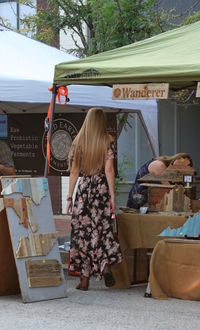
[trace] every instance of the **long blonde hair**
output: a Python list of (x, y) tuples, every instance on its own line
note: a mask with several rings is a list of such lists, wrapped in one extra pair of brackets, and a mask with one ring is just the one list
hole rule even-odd
[(161, 161), (168, 167), (169, 165), (174, 163), (174, 161), (182, 158), (186, 158), (190, 160), (190, 165), (193, 166), (192, 160), (190, 155), (187, 153), (178, 153), (172, 156), (164, 156), (156, 157), (156, 159)]
[(88, 112), (83, 124), (78, 134), (74, 140), (71, 148), (69, 154), (68, 159), (69, 171), (72, 165), (72, 160), (75, 168), (79, 168), (79, 171), (87, 175), (93, 175), (98, 173), (104, 168), (105, 162), (109, 140), (109, 136), (106, 132), (106, 122), (104, 113), (102, 108), (91, 108)]

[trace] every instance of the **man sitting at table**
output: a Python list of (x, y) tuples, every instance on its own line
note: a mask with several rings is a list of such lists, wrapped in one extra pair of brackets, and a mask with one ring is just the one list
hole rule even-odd
[(139, 181), (137, 180), (148, 174), (158, 175), (163, 173), (167, 168), (170, 165), (175, 165), (178, 163), (191, 166), (192, 168), (192, 160), (190, 155), (186, 153), (179, 153), (172, 156), (161, 156), (154, 159), (152, 159), (148, 161), (143, 165), (141, 167), (138, 171), (136, 176), (135, 181), (130, 191), (128, 196), (127, 207), (138, 209), (146, 203), (147, 203), (148, 199), (148, 188), (145, 186), (141, 186)]

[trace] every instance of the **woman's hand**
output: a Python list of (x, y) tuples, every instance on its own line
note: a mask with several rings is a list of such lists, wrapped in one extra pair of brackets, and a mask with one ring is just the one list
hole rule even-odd
[(111, 210), (114, 214), (116, 205), (115, 199), (114, 195), (112, 198), (111, 196), (110, 204), (111, 206)]
[(72, 201), (67, 201), (67, 214), (70, 215), (71, 215), (73, 206), (73, 201), (71, 200)]

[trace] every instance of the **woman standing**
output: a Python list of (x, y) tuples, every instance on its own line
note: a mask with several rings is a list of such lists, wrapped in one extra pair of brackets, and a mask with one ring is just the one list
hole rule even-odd
[[(72, 222), (70, 258), (70, 271), (81, 271), (80, 284), (75, 288), (83, 290), (87, 290), (89, 285), (89, 279), (92, 275), (96, 276), (98, 280), (104, 276), (106, 286), (111, 287), (115, 284), (109, 265), (121, 262), (122, 257), (119, 245), (114, 239), (112, 229), (112, 223), (111, 216), (115, 209), (115, 200), (114, 183), (115, 179), (114, 166), (114, 142), (112, 137), (106, 133), (106, 123), (104, 114), (102, 109), (98, 108), (91, 108), (88, 112), (82, 127), (74, 141), (69, 154), (70, 181), (69, 186), (69, 195), (67, 199), (67, 213), (72, 212)], [(74, 204), (72, 202), (72, 198), (77, 179), (81, 176), (79, 182)]]

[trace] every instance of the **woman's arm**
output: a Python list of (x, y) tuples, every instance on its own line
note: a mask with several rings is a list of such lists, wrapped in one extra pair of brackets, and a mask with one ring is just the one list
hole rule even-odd
[(74, 167), (73, 163), (72, 162), (72, 167), (70, 172), (69, 187), (69, 191), (67, 199), (67, 214), (71, 214), (72, 210), (73, 203), (72, 198), (74, 190), (77, 180), (79, 176), (79, 169)]
[(7, 167), (1, 164), (0, 165), (0, 174), (3, 175), (9, 175), (7, 176), (15, 175), (15, 168), (11, 166), (12, 167)]
[(115, 207), (115, 176), (114, 163), (114, 159), (112, 158), (108, 159), (106, 159), (105, 166), (105, 173), (107, 180), (109, 188), (109, 190), (111, 197), (111, 207), (114, 213)]

